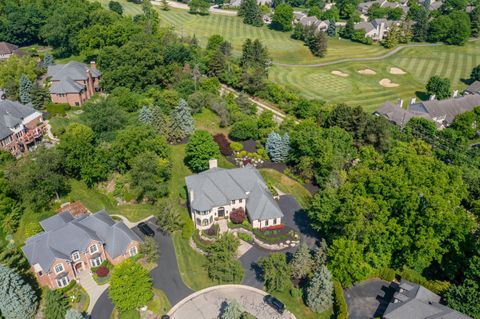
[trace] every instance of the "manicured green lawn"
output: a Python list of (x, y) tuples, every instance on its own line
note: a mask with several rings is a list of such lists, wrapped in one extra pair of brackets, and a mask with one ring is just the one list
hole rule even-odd
[(194, 115), (195, 127), (196, 130), (205, 130), (209, 132), (214, 135), (222, 132), (225, 136), (228, 136), (229, 130), (228, 128), (220, 128), (220, 119), (214, 112), (207, 108), (203, 108), (202, 111)]
[(308, 203), (311, 196), (310, 192), (301, 185), (301, 184), (285, 175), (278, 172), (272, 169), (266, 169), (264, 168), (259, 170), (265, 181), (273, 186), (282, 192), (289, 194), (295, 197), (295, 198), (302, 207), (306, 207)]
[(162, 290), (154, 289), (153, 288), (154, 293), (154, 297), (147, 305), (149, 310), (151, 310), (155, 315), (159, 316), (164, 315), (170, 310), (171, 306), (165, 294)]
[(140, 319), (140, 315), (137, 310), (130, 310), (132, 311), (120, 312), (119, 311), (118, 318), (119, 319)]
[(287, 310), (291, 312), (299, 319), (326, 319), (330, 318), (334, 315), (331, 309), (322, 313), (316, 313), (312, 311), (306, 306), (301, 298), (295, 298), (290, 295), (289, 292), (276, 292), (272, 294), (285, 304)]

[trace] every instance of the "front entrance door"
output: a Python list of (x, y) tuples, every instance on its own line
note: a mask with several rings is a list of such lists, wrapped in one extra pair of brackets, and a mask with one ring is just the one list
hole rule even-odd
[(220, 207), (219, 209), (218, 207), (218, 217), (225, 217), (225, 211), (224, 207)]

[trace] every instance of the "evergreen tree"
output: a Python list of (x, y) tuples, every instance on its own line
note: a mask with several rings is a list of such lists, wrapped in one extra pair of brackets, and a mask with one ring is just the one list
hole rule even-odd
[(54, 59), (52, 55), (47, 52), (46, 52), (44, 56), (43, 63), (44, 67), (46, 67), (50, 66), (54, 64)]
[(143, 124), (152, 124), (153, 118), (153, 114), (151, 109), (147, 106), (144, 106), (140, 109), (139, 114), (139, 118), (138, 116), (139, 121)]
[(333, 302), (333, 285), (332, 276), (330, 272), (326, 266), (321, 266), (320, 270), (315, 273), (309, 285), (306, 290), (306, 302), (309, 307), (314, 311), (318, 313), (322, 312), (328, 309), (332, 306)]
[(354, 26), (354, 21), (352, 18), (348, 20), (344, 29), (342, 30), (341, 35), (343, 37), (349, 39), (351, 38), (355, 31)]
[(28, 319), (34, 317), (37, 307), (37, 298), (31, 286), (24, 282), (24, 280), (16, 273), (2, 264), (0, 264), (0, 314), (6, 319)]
[(238, 14), (239, 16), (243, 16), (243, 23), (259, 27), (263, 25), (262, 11), (256, 0), (243, 0), (240, 7)]
[(326, 264), (327, 260), (327, 245), (325, 239), (320, 240), (320, 246), (316, 247), (313, 256), (313, 268), (315, 272), (319, 271), (320, 268)]
[(321, 57), (324, 57), (326, 53), (327, 49), (327, 38), (324, 32), (313, 32), (307, 37), (306, 42), (313, 55)]
[(327, 31), (327, 35), (331, 37), (335, 37), (336, 35), (336, 23), (335, 19), (330, 19), (329, 21), (329, 25)]
[(45, 307), (44, 312), (45, 318), (52, 319), (64, 319), (68, 308), (68, 302), (64, 295), (56, 291), (48, 290), (45, 300)]
[(480, 32), (480, 3), (477, 3), (477, 4), (474, 9), (470, 12), (471, 30), (472, 36), (477, 37), (479, 36)]
[(32, 82), (27, 78), (28, 77), (24, 74), (23, 73), (20, 79), (19, 92), (20, 101), (24, 104), (30, 103), (31, 101), (31, 92), (33, 87)]
[(50, 94), (47, 88), (41, 86), (37, 84), (32, 87), (31, 94), (30, 93), (31, 98), (31, 102), (35, 109), (39, 110), (44, 108), (45, 104), (49, 102), (50, 100)]
[(290, 263), (291, 270), (293, 278), (300, 280), (307, 277), (311, 273), (313, 266), (313, 261), (308, 246), (303, 242), (296, 250)]
[(233, 299), (227, 303), (227, 305), (224, 311), (221, 316), (221, 319), (241, 319), (243, 315), (243, 310), (241, 306), (237, 300)]
[(418, 13), (414, 20), (415, 22), (413, 26), (413, 40), (419, 42), (423, 42), (427, 40), (428, 31), (429, 25), (429, 13), (428, 9), (422, 8)]
[(72, 308), (68, 309), (65, 315), (65, 319), (84, 319), (84, 316), (78, 311)]
[(480, 81), (480, 65), (477, 65), (477, 66), (473, 68), (471, 72), (470, 79), (473, 81)]
[(169, 5), (167, 0), (161, 0), (162, 5), (161, 8), (161, 9), (165, 11), (169, 11), (170, 9)]
[(268, 135), (265, 147), (267, 152), (269, 156), (273, 162), (285, 162), (287, 159), (290, 147), (289, 146), (290, 141), (289, 140), (289, 136), (287, 132), (282, 138), (277, 132), (273, 132)]
[(184, 99), (180, 99), (178, 106), (176, 107), (172, 117), (172, 132), (177, 132), (179, 136), (185, 137), (190, 135), (194, 129), (194, 124), (191, 110), (188, 105), (188, 104)]

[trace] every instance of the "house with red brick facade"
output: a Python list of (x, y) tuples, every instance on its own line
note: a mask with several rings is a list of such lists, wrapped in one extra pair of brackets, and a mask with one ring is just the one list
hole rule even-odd
[(68, 212), (63, 212), (39, 222), (44, 231), (26, 240), (26, 244), (22, 249), (27, 258), (36, 277), (41, 286), (46, 286), (52, 289), (65, 287), (73, 280), (78, 279), (79, 273), (101, 265), (106, 259), (114, 265), (118, 264), (128, 258), (136, 255), (139, 251), (139, 245), (142, 239), (137, 235), (122, 222), (113, 220), (106, 211), (102, 210), (94, 214), (85, 214), (74, 217)]
[(17, 157), (35, 148), (37, 144), (41, 139), (46, 130), (46, 122), (44, 122), (42, 113), (36, 111), (30, 103), (26, 105), (8, 100), (0, 100), (0, 149), (10, 152), (13, 156)]
[(65, 64), (57, 64), (48, 67), (47, 74), (47, 78), (51, 84), (49, 90), (50, 92), (52, 103), (66, 103), (72, 106), (79, 106), (92, 97), (94, 93), (99, 91), (100, 87), (99, 83), (101, 75), (101, 71), (97, 70), (95, 62), (91, 62), (90, 67), (85, 64), (76, 61), (72, 61)]

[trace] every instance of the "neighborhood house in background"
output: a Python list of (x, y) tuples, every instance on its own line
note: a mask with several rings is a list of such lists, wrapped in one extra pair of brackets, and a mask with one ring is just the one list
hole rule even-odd
[(243, 208), (246, 212), (249, 220), (254, 228), (266, 229), (279, 227), (282, 223), (283, 214), (277, 202), (273, 197), (260, 174), (254, 167), (249, 165), (241, 168), (229, 169), (222, 169), (217, 167), (217, 160), (214, 159), (209, 161), (209, 169), (199, 174), (186, 177), (186, 181), (191, 217), (197, 229), (209, 229), (217, 219), (228, 218), (233, 209)]
[(121, 221), (115, 221), (104, 211), (100, 211), (94, 214), (81, 214), (74, 217), (69, 212), (65, 211), (39, 222), (44, 231), (27, 239), (26, 244), (22, 249), (26, 256), (37, 279), (41, 286), (47, 286), (52, 289), (65, 287), (70, 281), (78, 278), (79, 273), (101, 265), (103, 261), (107, 260), (115, 265), (138, 253), (141, 239)]
[(5, 60), (9, 58), (14, 54), (18, 55), (22, 55), (22, 53), (18, 50), (18, 46), (15, 45), (7, 42), (0, 42), (0, 61), (3, 60)]
[(23, 153), (28, 152), (35, 148), (37, 144), (41, 139), (46, 129), (46, 122), (44, 122), (42, 113), (39, 112), (34, 109), (31, 103), (26, 105), (8, 100), (0, 100), (0, 139), (1, 149), (10, 152), (13, 156), (18, 157)]
[(64, 64), (60, 64), (52, 65), (48, 67), (47, 75), (50, 82), (50, 91), (52, 103), (66, 103), (72, 106), (79, 106), (92, 97), (94, 93), (100, 90), (99, 82), (101, 75), (101, 71), (97, 70), (95, 62), (91, 62), (90, 68), (85, 64), (74, 61)]

